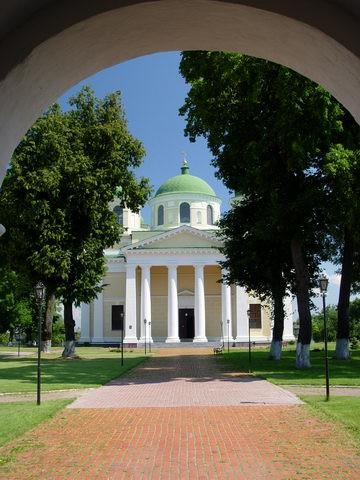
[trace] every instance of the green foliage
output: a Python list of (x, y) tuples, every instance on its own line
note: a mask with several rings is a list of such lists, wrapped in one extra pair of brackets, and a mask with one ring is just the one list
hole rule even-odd
[[(15, 152), (0, 193), (0, 221), (8, 228), (0, 245), (0, 252), (12, 269), (25, 274), (33, 285), (41, 278), (47, 289), (48, 306), (46, 310), (45, 337), (51, 330), (51, 304), (55, 295), (68, 305), (91, 301), (104, 287), (100, 284), (106, 268), (103, 250), (118, 241), (122, 232), (115, 215), (109, 208), (109, 204), (117, 196), (121, 205), (137, 211), (146, 201), (150, 191), (149, 182), (146, 178), (136, 179), (133, 170), (140, 165), (145, 152), (141, 143), (129, 133), (118, 91), (98, 100), (90, 88), (84, 87), (77, 95), (70, 99), (70, 110), (63, 112), (56, 103), (41, 117), (27, 133)], [(70, 317), (65, 318), (66, 340), (74, 339), (74, 324), (70, 308)]]
[[(349, 311), (350, 337), (356, 346), (356, 339), (360, 340), (360, 299), (356, 299), (350, 302)], [(326, 306), (327, 331), (328, 335), (328, 341), (336, 341), (337, 331), (338, 314), (337, 307), (333, 305)], [(320, 312), (312, 316), (313, 328), (313, 340), (316, 342), (324, 342), (324, 322), (323, 313)]]
[(12, 337), (14, 330), (17, 329), (22, 333), (27, 332), (32, 329), (34, 320), (34, 312), (33, 312), (31, 295), (28, 283), (24, 277), (6, 267), (0, 268), (0, 333), (10, 332), (10, 337)]
[[(179, 70), (191, 87), (179, 114), (186, 117), (186, 135), (193, 141), (200, 136), (204, 136), (213, 155), (213, 164), (217, 169), (217, 176), (241, 198), (233, 213), (226, 215), (221, 224), (229, 274), (232, 280), (264, 294), (277, 288), (280, 277), (297, 294), (300, 320), (299, 340), (304, 344), (310, 343), (311, 327), (309, 292), (317, 277), (320, 263), (329, 256), (325, 227), (328, 221), (329, 190), (324, 182), (324, 176), (321, 170), (322, 163), (331, 145), (341, 135), (343, 111), (339, 104), (321, 87), (287, 68), (262, 60), (238, 54), (219, 52), (183, 52)], [(254, 252), (246, 258), (238, 252)]]
[(52, 345), (57, 346), (62, 346), (65, 339), (65, 328), (63, 319), (59, 317), (55, 316), (54, 317), (52, 327)]
[(350, 302), (349, 311), (350, 335), (350, 339), (353, 339), (354, 342), (356, 338), (359, 342), (360, 340), (360, 299), (358, 298)]
[[(327, 332), (328, 337), (328, 341), (336, 341), (337, 319), (337, 310), (336, 306), (330, 305), (326, 307)], [(312, 316), (313, 332), (313, 340), (316, 342), (324, 342), (324, 318), (322, 312)]]
[(115, 216), (109, 209), (109, 202), (113, 200), (120, 187), (121, 195), (120, 201), (136, 211), (146, 201), (149, 191), (148, 180), (136, 180), (132, 170), (139, 166), (144, 152), (142, 145), (128, 132), (120, 100), (120, 93), (112, 93), (102, 100), (95, 98), (93, 92), (86, 86), (70, 102), (71, 109), (63, 113), (56, 104), (34, 124), (16, 150), (2, 188), (0, 199), (0, 219), (8, 228), (2, 240), (4, 251), (11, 265), (18, 270), (24, 270), (32, 280), (42, 279), (50, 292), (54, 292), (77, 304), (91, 300), (99, 290), (97, 286), (104, 274), (105, 269), (103, 249), (118, 241), (121, 231)]

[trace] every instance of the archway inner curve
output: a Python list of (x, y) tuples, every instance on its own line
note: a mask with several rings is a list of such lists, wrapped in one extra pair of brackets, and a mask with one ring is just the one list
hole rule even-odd
[(0, 141), (2, 148), (0, 167), (0, 181), (14, 149), (25, 132), (48, 105), (69, 88), (83, 79), (114, 64), (147, 54), (165, 51), (194, 49), (236, 51), (271, 60), (289, 67), (323, 85), (360, 121), (360, 98), (358, 94), (360, 83), (360, 60), (356, 55), (325, 33), (307, 24), (286, 16), (233, 2), (205, 0), (191, 1), (170, 0), (165, 2), (156, 1), (130, 4), (99, 14), (94, 15), (63, 30), (40, 44), (1, 81), (0, 88)]

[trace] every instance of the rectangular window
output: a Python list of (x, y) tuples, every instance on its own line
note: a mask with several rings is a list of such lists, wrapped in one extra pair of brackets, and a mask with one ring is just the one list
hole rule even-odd
[(261, 320), (261, 304), (251, 304), (249, 305), (250, 313), (250, 319), (249, 317), (250, 323), (250, 328), (259, 329), (263, 328), (262, 327)]
[(124, 320), (124, 305), (113, 305), (112, 308), (112, 320), (111, 318), (112, 324), (112, 330), (123, 330), (124, 326), (123, 324)]

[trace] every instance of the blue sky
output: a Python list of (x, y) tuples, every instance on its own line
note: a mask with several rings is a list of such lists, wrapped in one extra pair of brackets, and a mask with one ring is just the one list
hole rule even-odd
[[(115, 90), (121, 90), (124, 108), (130, 130), (132, 134), (143, 142), (147, 153), (142, 166), (136, 173), (140, 176), (145, 176), (150, 178), (155, 191), (165, 181), (170, 177), (180, 173), (180, 168), (184, 151), (189, 161), (191, 174), (199, 176), (209, 183), (223, 202), (222, 208), (225, 212), (228, 208), (229, 192), (219, 180), (214, 177), (214, 168), (210, 165), (211, 155), (203, 138), (191, 143), (184, 135), (185, 119), (178, 115), (178, 109), (183, 104), (188, 88), (178, 71), (180, 55), (177, 51), (151, 55), (131, 60), (102, 71), (93, 76), (86, 79), (65, 93), (59, 100), (61, 105), (65, 106), (68, 98), (80, 89), (84, 85), (90, 85), (99, 98)], [(325, 264), (324, 268), (330, 277), (330, 284), (328, 298), (329, 303), (336, 304), (338, 295), (339, 279), (334, 273), (334, 267), (330, 264)], [(149, 212), (146, 207), (143, 212), (144, 221), (149, 222)], [(315, 304), (320, 305), (319, 299)]]

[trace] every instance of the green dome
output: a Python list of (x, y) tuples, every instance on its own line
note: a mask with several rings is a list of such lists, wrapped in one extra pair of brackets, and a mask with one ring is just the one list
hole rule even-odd
[(198, 177), (189, 174), (189, 168), (186, 160), (184, 160), (182, 168), (181, 167), (182, 172), (181, 174), (170, 178), (160, 186), (155, 195), (155, 197), (162, 195), (174, 193), (196, 193), (203, 194), (217, 197), (214, 191), (205, 181)]

